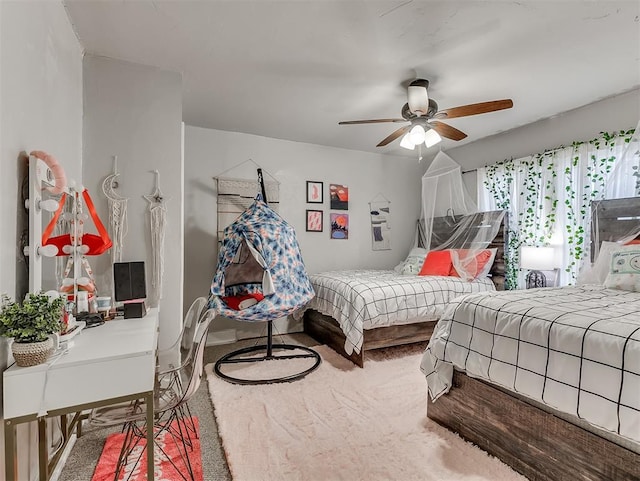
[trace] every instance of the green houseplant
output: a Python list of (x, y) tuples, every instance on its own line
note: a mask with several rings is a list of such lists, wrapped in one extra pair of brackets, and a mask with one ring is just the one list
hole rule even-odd
[(60, 333), (62, 312), (64, 301), (62, 297), (52, 299), (44, 293), (29, 293), (22, 303), (12, 301), (7, 295), (2, 295), (2, 302), (0, 308), (0, 336), (13, 338), (12, 351), (17, 364), (21, 366), (31, 366), (45, 362), (54, 350), (54, 344), (51, 334)]

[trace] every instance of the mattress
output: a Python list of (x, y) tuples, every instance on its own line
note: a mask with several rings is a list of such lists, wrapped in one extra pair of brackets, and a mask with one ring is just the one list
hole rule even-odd
[(449, 305), (438, 322), (421, 362), (421, 369), (426, 376), (429, 394), (434, 401), (449, 390), (454, 367), (473, 377), (483, 379), (515, 393), (636, 443), (640, 443), (640, 293), (607, 289), (600, 286), (574, 286), (568, 287), (496, 292), (468, 295), (457, 299)]
[[(469, 282), (456, 277), (430, 276), (412, 276), (402, 275), (390, 270), (349, 270), (327, 272), (311, 275), (310, 280), (317, 295), (305, 306), (337, 320), (346, 338), (344, 349), (349, 355), (353, 352), (360, 353), (363, 341), (363, 330), (422, 321), (429, 319), (434, 320), (439, 318), (448, 302), (460, 295), (476, 292), (495, 290), (495, 286), (488, 277)], [(294, 317), (301, 318), (303, 312), (298, 312)]]

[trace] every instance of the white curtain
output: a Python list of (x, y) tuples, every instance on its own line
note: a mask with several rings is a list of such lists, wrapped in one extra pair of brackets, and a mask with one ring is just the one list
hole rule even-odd
[(640, 150), (637, 136), (633, 136), (634, 129), (611, 134), (602, 133), (600, 137), (588, 142), (574, 142), (571, 146), (563, 147), (524, 158), (506, 160), (478, 170), (479, 210), (504, 209), (508, 211), (510, 235), (507, 272), (507, 283), (510, 288), (522, 287), (525, 273), (519, 270), (519, 249), (523, 246), (554, 246), (559, 273), (559, 285), (573, 284), (584, 259), (589, 259), (591, 208), (591, 201), (607, 198), (635, 197), (639, 195), (640, 163)]

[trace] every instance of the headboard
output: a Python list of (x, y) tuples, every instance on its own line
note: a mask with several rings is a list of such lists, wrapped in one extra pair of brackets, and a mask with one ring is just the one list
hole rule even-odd
[[(591, 208), (592, 219), (591, 222), (591, 262), (595, 260), (596, 247), (596, 242), (609, 241), (616, 241), (640, 232), (640, 197), (632, 197), (630, 198), (612, 199), (596, 201), (592, 201)], [(638, 234), (636, 238), (640, 237)]]
[[(487, 248), (496, 248), (497, 250), (493, 265), (489, 273), (494, 284), (497, 290), (504, 290), (506, 269), (505, 264), (505, 253), (508, 243), (508, 215), (506, 211), (496, 235)], [(433, 217), (432, 230), (442, 238), (446, 238), (450, 237), (459, 221), (463, 216)], [(495, 216), (497, 211), (491, 211), (484, 213), (478, 213), (478, 215), (474, 215), (474, 221), (468, 228), (473, 228), (480, 225), (484, 220), (485, 216)], [(424, 246), (424, 227), (419, 220), (418, 234), (419, 245)], [(454, 245), (450, 248), (467, 248), (470, 246), (464, 245)]]

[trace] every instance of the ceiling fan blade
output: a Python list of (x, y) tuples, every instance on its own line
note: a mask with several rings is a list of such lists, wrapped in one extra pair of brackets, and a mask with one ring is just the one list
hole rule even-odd
[(438, 112), (434, 115), (434, 118), (439, 119), (449, 119), (459, 117), (469, 116), (491, 112), (506, 109), (513, 107), (513, 101), (510, 99), (501, 99), (503, 100), (498, 100), (466, 105), (442, 110)]
[(345, 121), (341, 121), (337, 123), (340, 125), (346, 125), (363, 124), (375, 123), (398, 122), (407, 122), (407, 120), (405, 119), (371, 119), (369, 120), (363, 120)]
[(410, 130), (411, 126), (411, 124), (406, 126), (405, 126), (398, 129), (384, 139), (378, 144), (377, 143), (377, 147), (385, 146), (391, 142), (395, 140), (401, 136), (405, 133)]
[(451, 126), (441, 122), (436, 121), (432, 121), (428, 123), (435, 131), (443, 137), (445, 137), (457, 141), (461, 140), (467, 137), (465, 133)]

